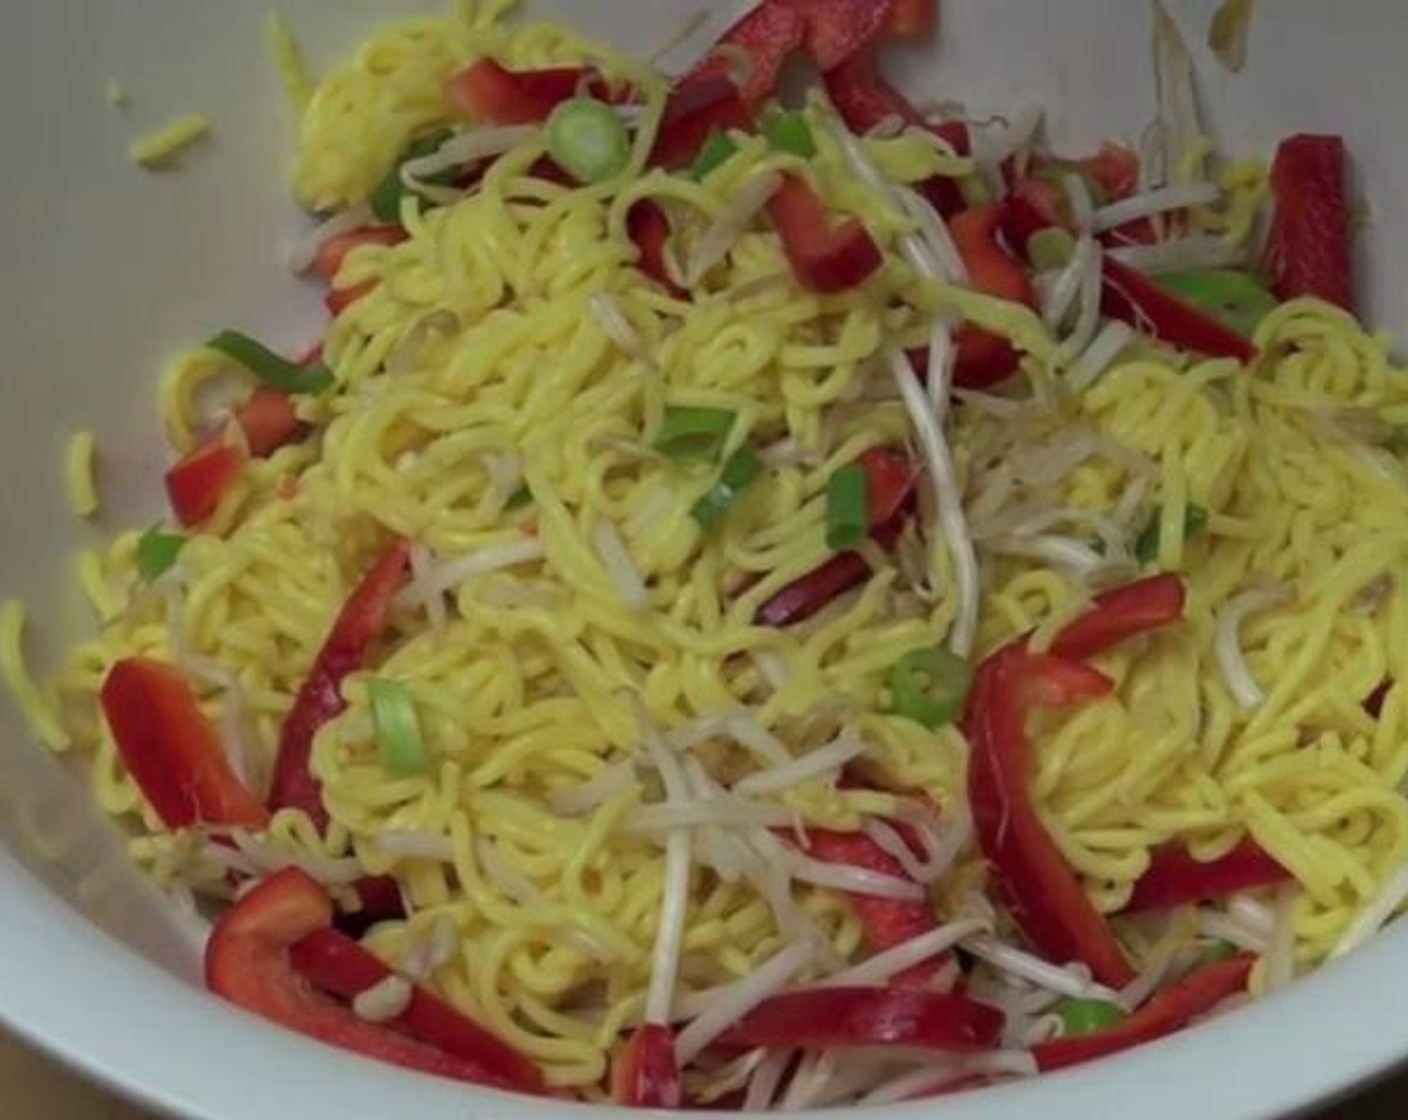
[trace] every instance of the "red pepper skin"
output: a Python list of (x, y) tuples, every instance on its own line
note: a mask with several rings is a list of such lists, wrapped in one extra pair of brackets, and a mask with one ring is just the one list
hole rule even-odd
[[(950, 229), (956, 246), (968, 270), (971, 286), (981, 293), (1031, 307), (1035, 305), (1034, 290), (1025, 268), (998, 243), (998, 235), (1002, 209), (998, 203), (962, 212), (951, 220)], [(1005, 380), (1015, 373), (1020, 363), (1020, 354), (1005, 338), (967, 324), (958, 333), (954, 381), (961, 387), (978, 390), (989, 388)]]
[(1210, 862), (1198, 861), (1184, 848), (1166, 848), (1155, 853), (1149, 867), (1137, 881), (1130, 899), (1122, 913), (1137, 913), (1172, 909), (1183, 905), (1229, 898), (1243, 891), (1278, 885), (1290, 879), (1290, 874), (1252, 839), (1247, 838), (1221, 858)]
[[(824, 77), (828, 94), (850, 130), (863, 135), (887, 118), (896, 116), (910, 124), (928, 130), (948, 142), (958, 155), (971, 154), (971, 137), (965, 124), (956, 121), (931, 123), (900, 93), (880, 73), (872, 50), (860, 50)], [(919, 186), (920, 191), (945, 220), (964, 209), (965, 203), (958, 181), (937, 175)]]
[(1257, 361), (1259, 350), (1242, 336), (1196, 308), (1169, 294), (1140, 273), (1119, 261), (1107, 256), (1104, 262), (1103, 312), (1136, 328), (1148, 331), (1161, 340), (1182, 349), (1199, 353), (1215, 358), (1232, 358), (1247, 366)]
[(328, 239), (319, 249), (313, 267), (317, 275), (330, 284), (334, 281), (346, 258), (353, 250), (366, 245), (393, 246), (403, 243), (409, 237), (404, 230), (397, 226), (373, 226)]
[[(417, 986), (405, 1011), (387, 1022), (386, 1026), (449, 1055), (480, 1065), (491, 1077), (484, 1080), (508, 1089), (540, 1094), (545, 1089), (542, 1073), (532, 1061), (448, 1004)], [(289, 960), (293, 969), (320, 990), (349, 1001), (395, 974), (391, 969), (357, 941), (329, 927), (312, 932), (289, 947)]]
[[(926, 901), (909, 902), (847, 892), (848, 901), (857, 914), (865, 931), (867, 944), (873, 952), (882, 952), (933, 931), (937, 926), (933, 905)], [(827, 863), (855, 867), (903, 880), (909, 878), (900, 862), (863, 833), (845, 833), (810, 829), (807, 834), (807, 849), (811, 855)], [(947, 956), (923, 962), (896, 975), (888, 982), (891, 987), (922, 989), (927, 987), (946, 962)]]
[(1091, 1035), (1041, 1043), (1032, 1048), (1040, 1071), (1046, 1073), (1105, 1057), (1167, 1036), (1184, 1028), (1193, 1018), (1211, 1011), (1225, 999), (1245, 990), (1254, 959), (1243, 955), (1202, 968), (1167, 990), (1158, 994), (1122, 1024), (1110, 1030)]
[(918, 475), (917, 467), (906, 455), (890, 450), (877, 448), (864, 453), (859, 460), (868, 477), (868, 510), (870, 526), (874, 529), (886, 524), (897, 516), (913, 494)]
[(447, 80), (444, 93), (452, 108), (465, 117), (505, 126), (545, 122), (558, 105), (574, 97), (584, 79), (590, 78), (592, 72), (580, 67), (567, 67), (513, 72), (490, 58), (482, 58)]
[(649, 200), (643, 200), (633, 205), (627, 215), (627, 231), (639, 254), (638, 268), (677, 299), (685, 299), (688, 293), (672, 280), (665, 264), (665, 251), (670, 233), (668, 218), (658, 204)]
[(306, 429), (297, 416), (290, 398), (286, 393), (269, 386), (259, 386), (237, 411), (235, 419), (242, 431), (251, 455), (257, 458), (267, 458), (282, 447), (298, 442)]
[(803, 287), (818, 293), (835, 293), (860, 286), (881, 268), (883, 260), (880, 250), (862, 223), (857, 218), (849, 218), (833, 226), (824, 204), (805, 179), (793, 174), (784, 174), (780, 187), (768, 204), (768, 211), (779, 233), (796, 278)]
[(403, 1067), (476, 1084), (497, 1084), (492, 1072), (479, 1063), (447, 1053), (382, 1026), (367, 1023), (331, 997), (315, 990), (291, 965), (289, 949), (300, 940), (330, 925), (333, 907), (325, 891), (301, 870), (291, 867), (268, 878), (222, 914), (211, 935), (205, 954), (205, 976), (208, 989), (242, 1008), (293, 1031), (343, 1049)]
[(840, 987), (789, 992), (769, 999), (741, 1019), (721, 1040), (725, 1045), (751, 1048), (761, 1046), (806, 1049), (831, 1049), (847, 1047), (899, 1046), (968, 1052), (989, 1048), (998, 1040), (1006, 1019), (1000, 1010), (958, 994), (882, 988)]
[[(774, 0), (766, 1), (732, 27), (721, 37), (718, 46), (742, 49), (747, 53), (750, 63), (747, 82), (739, 91), (746, 105), (756, 108), (773, 95), (782, 69), (788, 59), (804, 45), (807, 35), (807, 21), (792, 4)], [(712, 55), (685, 77), (682, 84), (686, 86), (707, 78), (726, 74), (730, 65), (726, 57)]]
[(225, 441), (224, 437), (216, 436), (206, 441), (187, 454), (167, 471), (164, 481), (171, 507), (179, 523), (188, 528), (198, 526), (214, 513), (225, 493), (241, 474), (246, 457), (244, 450)]
[(1077, 163), (1081, 171), (1101, 192), (1106, 202), (1116, 202), (1132, 196), (1138, 188), (1140, 169), (1140, 156), (1127, 146), (1106, 142), (1095, 155), (1082, 158)]
[(938, 25), (938, 0), (894, 0), (883, 31), (887, 36), (912, 39), (929, 39), (936, 33)]
[(842, 64), (886, 31), (893, 16), (895, 5), (893, 0), (781, 0), (802, 15), (806, 25), (806, 49), (818, 70), (824, 74)]
[(202, 824), (232, 825), (255, 830), (267, 827), (269, 813), (231, 769), (218, 733), (198, 705), (197, 698), (185, 676), (171, 665), (148, 658), (129, 658), (113, 664), (100, 690), (100, 703), (124, 763), (146, 798), (166, 826), (175, 829)]
[(1014, 918), (1031, 943), (1056, 962), (1084, 961), (1102, 983), (1118, 989), (1135, 976), (1103, 916), (1097, 911), (1044, 826), (1029, 794), (1031, 743), (1024, 724), (1031, 707), (1058, 708), (1107, 696), (1114, 686), (1109, 679), (1078, 660), (1095, 655), (1136, 634), (1174, 621), (1182, 612), (1185, 592), (1176, 576), (1161, 575), (1098, 596), (1091, 610), (1056, 636), (1050, 654), (1033, 654), (1023, 638), (998, 651), (980, 666), (965, 716), (965, 730), (972, 748), (968, 788), (979, 842)]
[(1319, 298), (1353, 312), (1355, 304), (1350, 224), (1346, 182), (1346, 149), (1341, 136), (1296, 135), (1280, 144), (1270, 175), (1275, 204), (1265, 263), (1275, 294), (1283, 300), (1306, 296)]
[(651, 165), (673, 170), (691, 166), (713, 131), (743, 130), (752, 129), (754, 122), (753, 114), (733, 79), (721, 74), (706, 74), (683, 82), (672, 92), (664, 110), (650, 161)]
[(332, 318), (339, 318), (346, 309), (359, 300), (373, 291), (377, 285), (377, 281), (369, 281), (346, 288), (332, 288), (324, 298), (324, 303)]
[(636, 1030), (615, 1062), (612, 1072), (612, 1098), (616, 1103), (626, 1107), (678, 1110), (683, 1102), (683, 1084), (675, 1055), (674, 1034), (669, 1026), (647, 1023)]
[(1170, 624), (1182, 617), (1186, 602), (1186, 590), (1180, 577), (1174, 574), (1161, 574), (1120, 586), (1101, 594), (1094, 599), (1090, 610), (1064, 628), (1051, 643), (1051, 652), (1056, 656), (1076, 660), (1084, 660), (1097, 655), (1132, 637)]
[(269, 801), (270, 809), (292, 808), (301, 809), (323, 830), (329, 819), (321, 799), (319, 783), (309, 770), (309, 758), (315, 731), (346, 709), (339, 688), (347, 676), (363, 667), (371, 644), (383, 630), (391, 602), (403, 584), (409, 563), (410, 543), (400, 539), (387, 548), (353, 593), (335, 622), (282, 728)]

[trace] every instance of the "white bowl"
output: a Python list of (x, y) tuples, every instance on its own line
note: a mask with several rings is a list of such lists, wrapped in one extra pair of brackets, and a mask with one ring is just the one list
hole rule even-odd
[[(311, 338), (319, 321), (315, 295), (282, 272), (277, 246), (303, 224), (283, 190), (291, 124), (263, 41), (264, 2), (219, 0), (49, 0), (8, 7), (7, 33), (0, 40), (0, 162), (5, 179), (0, 219), (0, 335), (6, 372), (0, 376), (0, 594), (22, 596), (33, 608), (41, 664), (87, 624), (70, 588), (68, 557), (90, 535), (68, 517), (57, 465), (65, 433), (92, 426), (99, 436), (107, 525), (155, 519), (163, 452), (153, 409), (154, 374), (165, 352), (228, 323), (256, 324), (273, 341), (293, 348)], [(192, 947), (125, 862), (108, 829), (61, 770), (30, 742), (8, 700), (0, 708), (0, 1018), (31, 1041), (138, 1099), (174, 1114), (223, 1120), (288, 1117), (549, 1120), (585, 1112), (577, 1106), (518, 1100), (380, 1066), (289, 1035), (217, 1002), (199, 989)], [(1120, 1115), (1227, 1120), (1284, 1114), (1341, 1090), (1408, 1055), (1408, 925), (1285, 992), (1212, 1025), (1092, 1068), (943, 1102), (951, 1120)], [(1376, 217), (1365, 262), (1366, 311), (1385, 328), (1408, 329), (1408, 158), (1403, 115), (1408, 96), (1408, 7), (1399, 0), (1282, 0), (1260, 6), (1248, 71), (1232, 79), (1198, 50), (1207, 98), (1228, 148), (1259, 152), (1294, 130), (1345, 133)], [(1152, 111), (1146, 7), (1138, 0), (947, 0), (941, 45), (902, 59), (913, 93), (963, 99), (978, 114), (1044, 104), (1060, 146), (1085, 147), (1107, 136), (1136, 136)], [(386, 16), (417, 11), (416, 0), (284, 0), (283, 9), (318, 63), (331, 60)], [(565, 0), (540, 5), (629, 48), (654, 44), (700, 0)], [(146, 175), (125, 159), (127, 142), (150, 126), (189, 108), (212, 115), (216, 140), (190, 155), (179, 173)], [(1172, 8), (1199, 44), (1215, 0), (1172, 0)], [(109, 78), (125, 84), (132, 104), (120, 113), (104, 102)], [(883, 1109), (885, 1117), (930, 1116), (933, 1104)]]

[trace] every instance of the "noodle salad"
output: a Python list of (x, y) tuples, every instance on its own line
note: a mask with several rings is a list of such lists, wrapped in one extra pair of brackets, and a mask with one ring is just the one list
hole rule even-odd
[[(232, 328), (174, 360), (159, 399), (174, 454), (164, 523), (119, 534), (79, 567), (102, 626), (42, 688), (25, 670), (18, 604), (0, 612), (0, 663), (40, 739), (72, 763), (160, 888), (207, 920), (206, 977), (214, 993), (285, 1027), (389, 1063), (498, 1088), (625, 1105), (769, 1110), (908, 1100), (1063, 1069), (1155, 1040), (1273, 990), (1372, 937), (1408, 900), (1408, 475), (1408, 375), (1355, 316), (1345, 145), (1335, 136), (1292, 136), (1268, 163), (1224, 159), (1206, 139), (1183, 37), (1155, 3), (1159, 114), (1144, 137), (1078, 158), (1051, 150), (1036, 111), (990, 120), (914, 105), (884, 77), (882, 45), (940, 34), (936, 0), (764, 0), (680, 72), (549, 24), (511, 21), (504, 0), (467, 0), (452, 14), (389, 26), (321, 81), (309, 82), (282, 27), (274, 39), (300, 113), (295, 193), (320, 223), (290, 261), (325, 284), (329, 320), (314, 351), (293, 359)], [(91, 508), (91, 440), (76, 442), (69, 467)], [(800, 59), (816, 77), (785, 97), (779, 75)]]

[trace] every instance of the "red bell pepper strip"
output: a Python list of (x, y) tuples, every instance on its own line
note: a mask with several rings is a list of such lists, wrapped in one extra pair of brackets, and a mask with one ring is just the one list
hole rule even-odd
[(251, 455), (257, 458), (267, 458), (282, 447), (297, 442), (305, 430), (294, 409), (292, 401), (288, 394), (269, 386), (257, 387), (248, 400), (237, 410), (235, 419), (243, 434)]
[(324, 303), (332, 318), (339, 318), (347, 308), (373, 291), (377, 285), (377, 281), (368, 281), (360, 284), (345, 288), (332, 288), (324, 298)]
[(612, 1067), (612, 1097), (615, 1103), (628, 1107), (663, 1109), (679, 1109), (683, 1102), (683, 1086), (675, 1052), (675, 1035), (669, 1026), (647, 1023), (638, 1028), (628, 1041)]
[(282, 728), (269, 801), (270, 809), (293, 808), (304, 810), (320, 829), (327, 827), (328, 813), (322, 803), (319, 784), (308, 766), (314, 733), (347, 708), (339, 689), (347, 676), (363, 667), (370, 647), (383, 630), (392, 600), (404, 582), (409, 562), (410, 543), (400, 539), (387, 548), (350, 597), (333, 626)]
[(747, 130), (755, 124), (753, 114), (734, 81), (726, 75), (718, 74), (683, 81), (671, 94), (664, 109), (650, 160), (651, 165), (671, 170), (691, 166), (714, 131), (725, 132), (732, 129)]
[(823, 202), (806, 180), (794, 174), (784, 174), (781, 185), (768, 204), (769, 214), (781, 237), (784, 249), (798, 281), (804, 288), (821, 293), (833, 293), (852, 289), (862, 284), (881, 268), (883, 260), (880, 250), (862, 223), (853, 216), (834, 226)]
[(1275, 204), (1265, 263), (1275, 294), (1284, 300), (1313, 295), (1352, 312), (1355, 308), (1349, 207), (1347, 201), (1345, 144), (1339, 136), (1296, 135), (1280, 144), (1270, 175)]
[(1122, 912), (1131, 913), (1171, 909), (1183, 905), (1229, 898), (1243, 891), (1278, 885), (1291, 878), (1289, 872), (1249, 837), (1221, 858), (1206, 862), (1197, 860), (1184, 848), (1166, 848), (1155, 853), (1149, 867), (1137, 880), (1132, 895)]
[(208, 519), (216, 510), (225, 493), (240, 475), (246, 458), (244, 449), (230, 443), (221, 434), (207, 440), (185, 455), (167, 471), (164, 482), (173, 512), (180, 524), (188, 528), (196, 526)]
[[(542, 1072), (531, 1060), (447, 1003), (417, 986), (405, 1010), (385, 1023), (389, 1027), (449, 1055), (476, 1063), (494, 1075), (495, 1083), (529, 1093), (541, 1093), (545, 1087)], [(309, 980), (316, 988), (349, 1001), (396, 974), (386, 964), (356, 941), (332, 928), (315, 930), (291, 946), (288, 957), (295, 972)]]
[(1084, 961), (1101, 983), (1122, 988), (1135, 976), (1103, 916), (1096, 910), (1043, 824), (1029, 794), (1031, 743), (1024, 724), (1031, 707), (1064, 707), (1105, 696), (1113, 689), (1112, 681), (1074, 658), (1092, 657), (1131, 635), (1174, 621), (1182, 612), (1184, 594), (1175, 576), (1159, 576), (1100, 596), (1091, 611), (1058, 635), (1049, 654), (1032, 654), (1023, 638), (1003, 648), (981, 665), (970, 698), (964, 726), (971, 746), (969, 795), (980, 845), (1017, 924), (1032, 944), (1056, 962)]
[(593, 72), (582, 67), (566, 67), (512, 72), (491, 58), (482, 58), (449, 79), (445, 86), (445, 95), (451, 106), (463, 116), (500, 125), (535, 124), (545, 122), (558, 105), (576, 96), (584, 79), (590, 80)]
[(371, 226), (342, 235), (330, 238), (321, 245), (314, 261), (314, 272), (327, 282), (332, 284), (349, 253), (362, 246), (373, 245), (390, 247), (403, 243), (409, 235), (400, 226)]
[(1006, 1019), (1000, 1010), (958, 994), (866, 987), (839, 987), (794, 991), (771, 998), (751, 1011), (722, 1037), (723, 1045), (746, 1047), (779, 1047), (793, 1049), (833, 1049), (851, 1047), (901, 1046), (952, 1051), (978, 1051), (992, 1046), (1000, 1036)]
[(884, 28), (884, 35), (898, 38), (921, 39), (931, 38), (936, 33), (938, 22), (938, 0), (894, 0)]
[(633, 205), (627, 215), (627, 232), (639, 254), (638, 266), (644, 274), (666, 289), (674, 298), (683, 299), (689, 294), (672, 279), (665, 264), (665, 252), (670, 233), (669, 220), (658, 204), (649, 200), (643, 200)]
[[(806, 43), (807, 21), (793, 5), (777, 0), (766, 1), (724, 33), (716, 47), (726, 47), (745, 52), (749, 61), (746, 78), (739, 92), (747, 105), (757, 107), (773, 95), (783, 66)], [(702, 80), (727, 74), (731, 65), (725, 54), (713, 53), (682, 80), (682, 86), (688, 86)]]
[(324, 1043), (403, 1067), (471, 1083), (512, 1087), (485, 1063), (447, 1052), (384, 1027), (366, 1022), (341, 1003), (320, 992), (294, 970), (289, 949), (304, 938), (330, 926), (334, 909), (325, 891), (299, 868), (289, 868), (268, 878), (221, 915), (208, 942), (205, 957), (205, 979), (210, 990), (242, 1008), (289, 1029)]
[[(870, 565), (859, 553), (847, 552), (835, 556), (781, 590), (761, 605), (755, 617), (759, 625), (784, 628), (805, 620), (845, 593), (864, 583), (872, 575)], [(902, 533), (918, 473), (908, 459), (893, 452), (872, 449), (860, 458), (869, 476), (868, 498), (873, 538), (882, 548), (892, 549)]]
[(1094, 156), (1085, 157), (1077, 161), (1080, 171), (1099, 189), (1105, 202), (1111, 203), (1131, 197), (1138, 189), (1140, 169), (1140, 158), (1137, 152), (1125, 146), (1106, 142)]
[(1109, 1030), (1094, 1034), (1040, 1043), (1032, 1048), (1041, 1073), (1050, 1072), (1108, 1056), (1167, 1036), (1184, 1028), (1195, 1017), (1209, 1013), (1224, 1000), (1244, 990), (1255, 959), (1242, 955), (1204, 967), (1153, 998), (1123, 1023)]
[(231, 769), (219, 734), (200, 708), (194, 691), (182, 673), (171, 665), (148, 658), (130, 658), (113, 664), (100, 690), (100, 702), (125, 766), (165, 826), (175, 829), (204, 824), (232, 825), (257, 830), (267, 826), (269, 813)]
[(1244, 364), (1255, 363), (1259, 351), (1244, 337), (1200, 310), (1171, 295), (1140, 273), (1108, 255), (1104, 261), (1103, 312), (1178, 348), (1215, 357), (1232, 358)]
[[(873, 51), (860, 50), (824, 77), (827, 92), (837, 110), (853, 132), (863, 135), (888, 118), (897, 117), (914, 126), (926, 129), (947, 142), (957, 154), (967, 156), (971, 151), (971, 137), (965, 123), (954, 121), (931, 123), (880, 74)], [(920, 191), (945, 219), (964, 209), (965, 201), (957, 180), (942, 176), (936, 176), (920, 185)]]
[[(955, 244), (968, 270), (971, 287), (984, 294), (1030, 307), (1035, 307), (1034, 291), (1026, 269), (999, 244), (998, 235), (1002, 209), (998, 203), (962, 212), (951, 220), (950, 227)], [(965, 325), (958, 333), (954, 381), (961, 387), (979, 390), (998, 384), (1016, 372), (1020, 362), (1020, 354), (1007, 339), (972, 325)]]
[(772, 0), (793, 8), (802, 16), (806, 27), (805, 47), (817, 69), (823, 73), (831, 71), (868, 46), (889, 28), (895, 6), (893, 0)]
[[(928, 901), (905, 901), (845, 892), (863, 927), (868, 946), (874, 952), (883, 952), (933, 931), (937, 926), (934, 908)], [(808, 829), (806, 847), (810, 854), (827, 863), (855, 867), (903, 880), (909, 879), (900, 862), (862, 832), (846, 833)], [(889, 982), (891, 987), (926, 989), (946, 962), (947, 956), (923, 962), (895, 975)]]

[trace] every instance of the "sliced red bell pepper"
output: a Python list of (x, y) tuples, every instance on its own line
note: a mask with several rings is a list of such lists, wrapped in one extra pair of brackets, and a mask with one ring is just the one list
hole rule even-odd
[(884, 28), (884, 34), (897, 38), (930, 39), (938, 29), (938, 0), (894, 0)]
[[(803, 47), (807, 34), (806, 20), (791, 4), (776, 0), (766, 0), (722, 35), (717, 46), (742, 50), (748, 57), (747, 77), (739, 92), (748, 105), (756, 108), (774, 94), (781, 71), (790, 57)], [(681, 82), (685, 87), (705, 79), (728, 74), (732, 64), (725, 54), (713, 53)]]
[(637, 1029), (616, 1059), (612, 1071), (612, 1099), (618, 1104), (628, 1107), (663, 1109), (679, 1109), (683, 1102), (683, 1085), (676, 1057), (674, 1031), (667, 1025), (646, 1023)]
[(189, 528), (201, 524), (215, 512), (222, 498), (241, 473), (246, 459), (245, 450), (230, 443), (221, 435), (207, 440), (183, 457), (167, 471), (164, 482), (173, 512), (180, 524)]
[[(542, 1072), (531, 1060), (447, 1003), (417, 986), (405, 1010), (384, 1025), (445, 1053), (472, 1062), (491, 1072), (497, 1084), (530, 1093), (541, 1093), (545, 1087)], [(386, 964), (356, 941), (332, 928), (317, 929), (289, 947), (289, 960), (295, 972), (309, 980), (318, 989), (349, 1001), (396, 974)]]
[(1241, 335), (1209, 315), (1170, 294), (1133, 268), (1107, 256), (1104, 262), (1103, 312), (1178, 348), (1215, 357), (1232, 358), (1244, 364), (1254, 364), (1259, 353), (1255, 346)]
[(1153, 998), (1123, 1023), (1109, 1030), (1094, 1034), (1039, 1043), (1032, 1049), (1039, 1068), (1044, 1073), (1102, 1058), (1165, 1037), (1182, 1029), (1195, 1017), (1209, 1013), (1226, 999), (1244, 990), (1255, 959), (1242, 955), (1204, 967)]
[[(872, 574), (869, 564), (859, 553), (847, 552), (835, 556), (775, 594), (759, 608), (755, 619), (759, 625), (783, 628), (805, 620), (845, 593), (863, 584)], [(872, 450), (860, 458), (869, 475), (868, 502), (872, 528), (871, 537), (883, 548), (892, 550), (902, 533), (918, 472), (907, 458), (892, 451)]]
[(1110, 203), (1131, 197), (1138, 189), (1141, 164), (1139, 154), (1127, 146), (1106, 142), (1095, 155), (1082, 158), (1076, 161), (1082, 173), (1098, 188), (1105, 202)]
[(1312, 295), (1353, 312), (1355, 305), (1349, 205), (1347, 199), (1346, 149), (1342, 137), (1330, 135), (1296, 135), (1280, 144), (1270, 176), (1275, 205), (1265, 263), (1275, 294), (1283, 300)]
[(324, 303), (332, 318), (339, 318), (347, 308), (375, 290), (378, 281), (369, 281), (346, 288), (331, 288), (324, 298)]
[(665, 107), (650, 159), (652, 165), (672, 170), (691, 166), (714, 131), (750, 130), (755, 122), (753, 114), (733, 79), (723, 74), (706, 75), (683, 82), (673, 90)]
[(805, 49), (818, 70), (824, 73), (835, 69), (887, 31), (895, 14), (894, 0), (773, 0), (790, 6), (803, 17), (806, 28)]
[(403, 1067), (471, 1083), (514, 1088), (483, 1062), (456, 1055), (361, 1019), (345, 1005), (320, 992), (294, 970), (289, 949), (304, 938), (330, 926), (334, 909), (325, 891), (301, 869), (289, 868), (268, 878), (221, 915), (208, 941), (205, 957), (205, 978), (211, 991), (242, 1008), (286, 1028), (327, 1044)]
[(314, 262), (314, 272), (329, 284), (334, 281), (346, 258), (353, 250), (368, 245), (374, 245), (390, 247), (403, 243), (409, 235), (400, 226), (371, 226), (342, 235), (330, 238), (321, 245)]
[(688, 293), (673, 281), (665, 264), (665, 252), (670, 233), (669, 221), (663, 209), (652, 200), (643, 200), (633, 205), (627, 215), (627, 231), (639, 254), (638, 266), (644, 274), (666, 289), (676, 299), (685, 299)]
[(558, 105), (576, 96), (584, 80), (590, 80), (593, 72), (581, 67), (566, 67), (518, 71), (509, 70), (493, 59), (481, 58), (449, 79), (445, 86), (446, 97), (452, 108), (465, 117), (504, 126), (543, 123)]
[(1043, 824), (1029, 793), (1032, 745), (1026, 729), (1027, 715), (1032, 707), (1060, 708), (1106, 696), (1114, 686), (1108, 678), (1075, 659), (1093, 656), (1132, 635), (1170, 622), (1180, 616), (1184, 597), (1175, 577), (1160, 576), (1102, 595), (1087, 614), (1057, 635), (1050, 654), (1032, 654), (1023, 638), (997, 652), (980, 666), (968, 705), (964, 728), (970, 743), (969, 796), (980, 846), (1017, 924), (1033, 945), (1055, 962), (1084, 961), (1099, 981), (1113, 987), (1123, 987), (1135, 976), (1106, 921), (1096, 909)]
[(150, 658), (132, 658), (116, 662), (109, 671), (100, 691), (100, 704), (126, 768), (164, 824), (173, 829), (205, 824), (233, 825), (254, 830), (267, 826), (268, 812), (232, 770), (218, 732), (200, 708), (195, 693), (185, 676), (171, 665)]
[(386, 549), (355, 590), (334, 623), (306, 681), (282, 727), (269, 801), (270, 809), (293, 808), (304, 810), (320, 829), (327, 827), (328, 815), (321, 799), (319, 783), (309, 769), (309, 756), (316, 731), (347, 708), (340, 689), (346, 677), (364, 666), (371, 644), (383, 631), (392, 601), (404, 582), (409, 563), (410, 543), (400, 539)]
[(794, 174), (784, 174), (780, 187), (768, 203), (769, 214), (780, 235), (795, 276), (803, 287), (819, 293), (835, 293), (860, 286), (880, 269), (883, 263), (881, 251), (860, 220), (851, 216), (834, 226), (823, 202), (806, 180)]
[[(860, 50), (824, 77), (827, 92), (837, 110), (853, 132), (863, 135), (888, 118), (896, 117), (914, 126), (927, 129), (947, 142), (957, 154), (967, 156), (971, 151), (971, 137), (966, 125), (956, 121), (931, 123), (880, 74), (873, 50)], [(920, 185), (920, 191), (946, 220), (963, 209), (965, 201), (958, 182), (951, 178), (937, 176)]]
[[(994, 203), (958, 214), (950, 222), (951, 235), (969, 273), (970, 286), (981, 293), (1031, 307), (1035, 306), (1034, 291), (1026, 269), (999, 244), (998, 236), (1002, 207)], [(979, 390), (998, 384), (1017, 371), (1021, 355), (1006, 338), (967, 324), (958, 333), (954, 381), (961, 387)]]
[(771, 998), (751, 1011), (722, 1037), (725, 1046), (813, 1049), (898, 1046), (965, 1052), (990, 1048), (1000, 1036), (1006, 1019), (1000, 1010), (959, 994), (866, 987), (841, 987), (793, 991)]
[(1205, 862), (1197, 860), (1184, 848), (1165, 848), (1155, 853), (1149, 867), (1136, 882), (1132, 895), (1122, 912), (1131, 913), (1170, 909), (1187, 904), (1226, 899), (1244, 891), (1278, 885), (1291, 879), (1290, 873), (1253, 840), (1248, 837), (1220, 859)]
[[(859, 917), (870, 949), (878, 953), (905, 943), (938, 928), (934, 907), (927, 901), (905, 901), (847, 892), (847, 899)], [(806, 847), (810, 854), (827, 863), (855, 867), (903, 880), (909, 878), (900, 862), (864, 833), (845, 833), (822, 830), (808, 830)], [(946, 956), (923, 962), (891, 977), (890, 987), (925, 989), (948, 960)]]
[(306, 430), (296, 413), (290, 395), (269, 386), (259, 386), (236, 412), (235, 420), (240, 427), (251, 455), (257, 458), (266, 458), (281, 448), (298, 441)]

